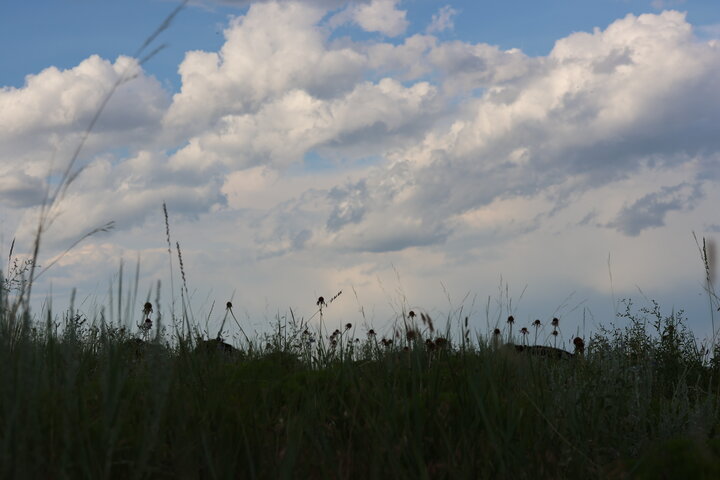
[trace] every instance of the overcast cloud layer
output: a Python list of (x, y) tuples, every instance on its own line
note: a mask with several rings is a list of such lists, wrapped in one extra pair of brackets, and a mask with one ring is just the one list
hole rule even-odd
[[(485, 296), (501, 274), (537, 291), (538, 316), (552, 313), (569, 289), (609, 296), (607, 256), (613, 250), (622, 259), (612, 272), (617, 290), (700, 292), (701, 271), (690, 233), (717, 231), (718, 182), (720, 178), (720, 41), (697, 38), (682, 12), (672, 11), (621, 18), (607, 26), (561, 38), (547, 57), (528, 57), (519, 49), (501, 50), (492, 45), (441, 40), (433, 34), (452, 28), (453, 8), (441, 7), (422, 35), (403, 36), (409, 23), (398, 0), (378, 0), (350, 5), (329, 1), (256, 3), (226, 25), (220, 51), (189, 51), (178, 67), (183, 87), (172, 93), (131, 58), (104, 59), (93, 55), (67, 71), (50, 67), (27, 77), (24, 87), (0, 89), (0, 199), (6, 219), (17, 224), (17, 245), (28, 251), (53, 157), (56, 171), (64, 166), (101, 102), (119, 78), (127, 78), (114, 93), (79, 160), (86, 168), (71, 188), (45, 244), (47, 259), (93, 228), (114, 219), (115, 233), (93, 237), (58, 263), (55, 283), (83, 287), (98, 272), (108, 275), (121, 256), (141, 251), (146, 282), (168, 276), (161, 205), (167, 201), (175, 236), (188, 248), (183, 253), (195, 283), (228, 298), (234, 289), (250, 316), (299, 304), (311, 315), (311, 297), (345, 291), (339, 312), (358, 318), (357, 308), (388, 304), (431, 309), (444, 299), (440, 280), (459, 289), (456, 308), (467, 289)], [(377, 34), (372, 41), (332, 35), (338, 27), (348, 26)], [(393, 267), (403, 276), (396, 286), (376, 288)], [(577, 325), (581, 313), (565, 311)], [(393, 318), (377, 313), (376, 323)]]

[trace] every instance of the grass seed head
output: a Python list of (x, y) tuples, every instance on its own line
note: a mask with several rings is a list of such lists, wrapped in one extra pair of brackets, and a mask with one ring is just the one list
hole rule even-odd
[(435, 331), (434, 326), (431, 318), (428, 314), (422, 313), (421, 312), (421, 317), (423, 324), (427, 325), (431, 333)]

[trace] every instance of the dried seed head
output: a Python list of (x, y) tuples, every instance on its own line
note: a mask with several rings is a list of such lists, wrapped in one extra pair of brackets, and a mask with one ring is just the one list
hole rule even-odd
[(416, 337), (416, 332), (413, 330), (408, 330), (406, 334), (406, 337), (408, 341), (411, 341), (415, 339)]
[(323, 307), (321, 306), (326, 306), (326, 304), (323, 296), (320, 296), (317, 301), (316, 304), (318, 306)]
[(352, 324), (351, 323), (347, 323), (345, 326), (345, 330), (348, 330), (352, 328)]
[(529, 332), (528, 328), (524, 327), (522, 327), (520, 331), (521, 334), (523, 335), (527, 335)]
[(376, 331), (375, 333), (374, 329), (370, 329), (367, 334), (369, 335), (367, 336), (374, 336), (376, 335)]
[(495, 328), (493, 331), (493, 335), (497, 336), (501, 334), (501, 330), (499, 328)]
[(408, 315), (411, 319), (415, 318), (416, 315), (414, 311), (411, 310), (408, 314)]
[(717, 248), (714, 239), (708, 239), (706, 240), (703, 236), (703, 259), (706, 267), (706, 271), (707, 279), (710, 283), (714, 283), (716, 275), (717, 264)]
[(554, 317), (551, 322), (551, 325), (554, 327), (558, 327), (559, 325), (559, 319), (556, 317)]
[(584, 341), (579, 337), (575, 337), (573, 341), (576, 353), (583, 353), (585, 348)]
[(146, 302), (144, 305), (143, 312), (145, 315), (146, 316), (153, 312), (152, 304), (150, 302)]
[(514, 317), (511, 315), (510, 315), (507, 320), (508, 325), (509, 324), (513, 324), (514, 322)]
[(536, 320), (532, 322), (532, 326), (536, 327), (537, 329), (540, 325), (541, 327), (541, 321), (538, 319), (536, 319)]
[(558, 331), (557, 330), (553, 330), (552, 333), (553, 336), (557, 336), (558, 335)]
[(231, 302), (229, 300), (226, 304), (226, 308), (227, 310), (231, 310), (233, 306)]

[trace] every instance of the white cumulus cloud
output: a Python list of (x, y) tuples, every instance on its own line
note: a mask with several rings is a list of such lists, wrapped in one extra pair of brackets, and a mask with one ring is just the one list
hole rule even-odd
[(458, 11), (449, 5), (445, 5), (439, 9), (437, 13), (432, 15), (432, 19), (430, 24), (426, 30), (429, 33), (441, 32), (446, 30), (450, 30), (454, 28), (453, 17), (458, 14)]
[(390, 37), (395, 37), (404, 33), (409, 25), (409, 21), (406, 18), (407, 11), (396, 9), (401, 0), (371, 0), (367, 3), (352, 3), (344, 10), (333, 17), (330, 21), (330, 26), (337, 26), (347, 22), (354, 23), (367, 32), (378, 32)]

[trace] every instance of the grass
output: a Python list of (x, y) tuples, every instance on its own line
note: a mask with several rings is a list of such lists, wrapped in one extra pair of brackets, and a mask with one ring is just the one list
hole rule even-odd
[[(696, 344), (680, 313), (663, 316), (658, 307), (636, 311), (629, 300), (619, 318), (623, 325), (606, 327), (589, 339), (585, 354), (566, 361), (535, 357), (492, 346), (497, 342), (476, 334), (476, 342), (432, 330), (411, 316), (399, 320), (393, 344), (372, 334), (356, 337), (351, 324), (327, 336), (301, 320), (278, 319), (273, 333), (241, 341), (229, 353), (203, 341), (197, 326), (184, 331), (188, 318), (172, 319), (166, 326), (157, 311), (151, 336), (141, 323), (136, 328), (120, 317), (112, 324), (102, 314), (91, 320), (72, 310), (59, 318), (33, 322), (6, 287), (0, 305), (0, 478), (520, 478), (672, 478), (674, 474), (715, 479), (720, 473), (720, 355)], [(147, 304), (136, 306), (150, 316)]]

